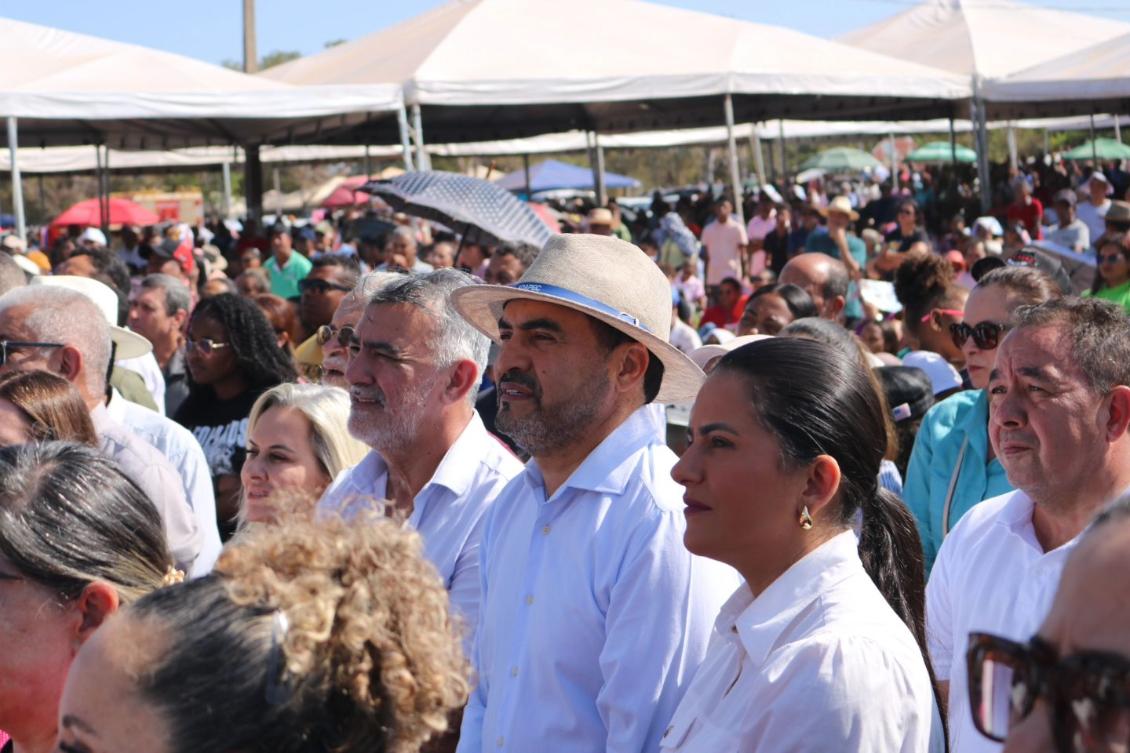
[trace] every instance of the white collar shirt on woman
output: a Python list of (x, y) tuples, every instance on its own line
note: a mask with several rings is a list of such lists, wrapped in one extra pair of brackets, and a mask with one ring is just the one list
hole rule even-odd
[(942, 728), (924, 659), (909, 629), (890, 608), (865, 571), (858, 555), (856, 535), (846, 530), (795, 563), (755, 599), (744, 582), (721, 610), (707, 655), (661, 741), (661, 750), (685, 753), (795, 753), (821, 751), (865, 753), (941, 753), (944, 747)]
[(458, 753), (551, 751), (555, 753), (635, 753), (655, 751), (665, 725), (705, 653), (714, 616), (739, 581), (731, 567), (691, 555), (684, 547), (683, 488), (669, 476), (676, 459), (657, 433), (655, 408), (648, 405), (636, 411), (606, 438), (550, 497), (535, 459), (502, 491), (488, 516), (482, 544), (483, 599), (474, 655), (479, 681), (464, 713)]

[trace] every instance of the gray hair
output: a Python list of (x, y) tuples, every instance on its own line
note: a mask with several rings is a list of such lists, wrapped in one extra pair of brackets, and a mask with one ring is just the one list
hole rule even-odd
[(1017, 329), (1029, 327), (1057, 326), (1063, 330), (1063, 335), (1071, 345), (1071, 358), (1083, 371), (1089, 387), (1100, 395), (1105, 395), (1118, 385), (1130, 385), (1130, 318), (1120, 305), (1094, 298), (1064, 297), (1039, 304), (1019, 307), (1014, 314)]
[(8, 291), (16, 288), (25, 286), (27, 283), (27, 275), (12, 257), (8, 253), (0, 251), (0, 296)]
[(170, 275), (158, 273), (145, 276), (139, 285), (142, 290), (151, 290), (160, 289), (165, 292), (165, 304), (166, 314), (171, 316), (180, 311), (188, 311), (191, 307), (191, 295), (188, 287), (180, 280)]
[[(452, 269), (441, 269), (422, 274), (405, 275), (383, 287), (370, 298), (369, 304), (411, 304), (427, 310), (437, 318), (437, 335), (430, 345), (438, 366), (444, 369), (461, 360), (473, 361), (477, 369), (477, 376), (481, 376), (486, 366), (490, 341), (462, 317), (451, 303), (451, 294), (459, 288), (476, 284), (474, 278), (463, 272)], [(477, 394), (477, 389), (471, 389), (467, 397), (473, 404)]]
[(388, 285), (403, 278), (405, 274), (398, 272), (375, 271), (362, 276), (353, 289), (342, 300), (339, 306), (362, 306), (367, 305), (373, 295)]
[(415, 234), (411, 228), (403, 226), (399, 226), (392, 230), (388, 237), (388, 242), (391, 242), (395, 238), (405, 238), (413, 247), (417, 246), (417, 242)]
[(110, 328), (100, 308), (86, 295), (66, 288), (42, 285), (14, 289), (0, 297), (0, 313), (17, 306), (29, 306), (29, 314), (23, 323), (38, 341), (56, 342), (73, 347), (81, 353), (83, 360), (83, 385), (89, 396), (100, 396), (105, 393), (111, 350)]

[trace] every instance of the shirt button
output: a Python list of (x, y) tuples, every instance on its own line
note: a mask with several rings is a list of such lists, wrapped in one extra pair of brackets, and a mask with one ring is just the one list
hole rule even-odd
[(534, 602), (534, 596), (532, 595), (527, 595), (525, 599), (525, 603), (528, 605), (532, 605)]
[(517, 666), (513, 666), (510, 671), (511, 676), (513, 677), (517, 677), (519, 673), (519, 669)]
[(543, 535), (547, 535), (549, 534), (551, 529), (550, 525), (545, 525), (542, 530)]
[(500, 748), (504, 747), (504, 737), (500, 737), (497, 739), (496, 744), (499, 749)]

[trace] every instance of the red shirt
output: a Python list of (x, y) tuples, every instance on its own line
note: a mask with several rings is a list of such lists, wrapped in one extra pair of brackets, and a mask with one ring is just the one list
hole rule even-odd
[(745, 307), (748, 300), (748, 296), (742, 296), (732, 309), (727, 309), (723, 306), (719, 305), (709, 307), (705, 312), (700, 323), (700, 327), (708, 323), (714, 323), (716, 326), (721, 327), (739, 321), (744, 312)]
[(1044, 213), (1043, 204), (1033, 196), (1029, 205), (1010, 204), (1007, 211), (1007, 221), (1010, 226), (1022, 221), (1032, 240), (1043, 239), (1041, 220)]

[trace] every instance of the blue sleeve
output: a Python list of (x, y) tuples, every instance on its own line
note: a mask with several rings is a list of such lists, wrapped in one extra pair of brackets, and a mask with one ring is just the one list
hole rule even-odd
[(923, 420), (916, 438), (908, 466), (903, 488), (903, 498), (916, 520), (924, 551), (927, 574), (937, 554), (938, 537), (933, 529), (930, 517), (930, 476), (935, 457), (934, 436), (934, 424), (938, 414), (932, 411)]

